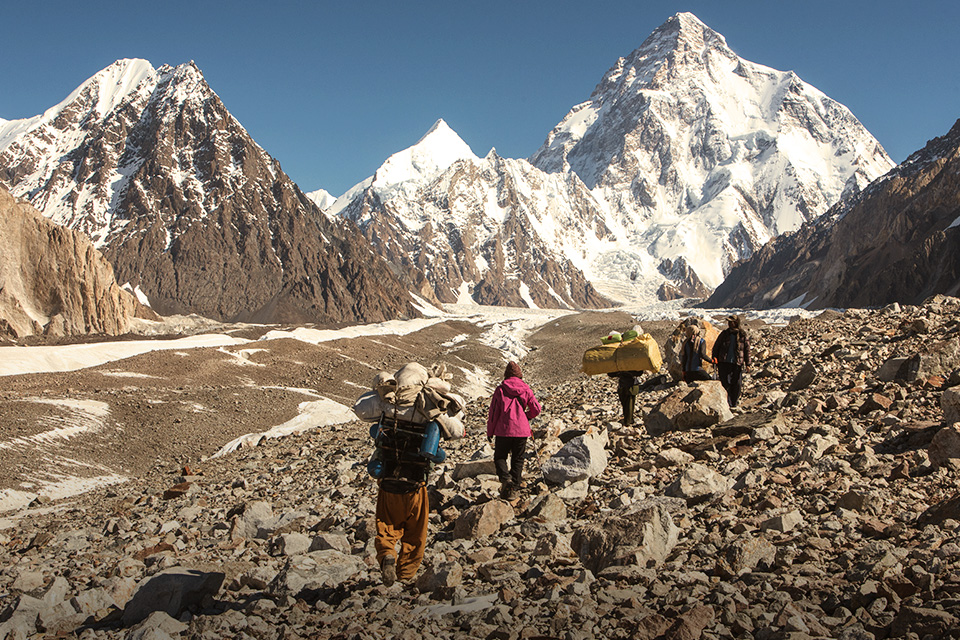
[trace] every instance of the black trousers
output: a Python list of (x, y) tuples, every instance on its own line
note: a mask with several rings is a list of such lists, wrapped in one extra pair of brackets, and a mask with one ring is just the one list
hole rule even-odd
[(635, 409), (636, 395), (631, 392), (631, 387), (627, 387), (625, 388), (618, 388), (618, 397), (622, 406), (623, 414), (622, 424), (628, 426), (634, 424), (634, 413)]
[(739, 402), (742, 390), (742, 380), (743, 370), (742, 366), (732, 363), (721, 362), (717, 365), (719, 379), (728, 396), (728, 403), (731, 407), (735, 407)]
[(712, 379), (709, 373), (701, 369), (697, 370), (692, 370), (683, 372), (683, 378), (684, 382), (691, 383), (697, 381), (708, 381)]
[[(511, 437), (497, 436), (495, 440), (494, 453), (494, 459), (499, 480), (504, 485), (519, 487), (521, 480), (528, 437)], [(508, 456), (511, 460), (508, 468)]]

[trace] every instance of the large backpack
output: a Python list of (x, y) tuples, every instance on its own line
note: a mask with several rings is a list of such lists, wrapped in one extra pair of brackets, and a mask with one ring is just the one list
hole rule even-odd
[(375, 439), (376, 448), (373, 456), (368, 464), (368, 470), (372, 476), (379, 479), (381, 488), (390, 493), (410, 493), (426, 483), (432, 463), (442, 461), (446, 455), (439, 447), (439, 427), (436, 422), (418, 423), (404, 420), (384, 414), (377, 423), (371, 426), (371, 436)]

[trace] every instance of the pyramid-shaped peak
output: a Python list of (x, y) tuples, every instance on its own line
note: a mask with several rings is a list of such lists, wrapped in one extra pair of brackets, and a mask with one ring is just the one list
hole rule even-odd
[(441, 118), (436, 121), (430, 128), (417, 142), (413, 148), (424, 146), (437, 147), (451, 147), (459, 149), (461, 152), (464, 148), (469, 150), (468, 146), (452, 128)]
[(691, 12), (680, 12), (670, 17), (659, 27), (654, 31), (644, 44), (660, 41), (665, 37), (674, 38), (677, 45), (695, 43), (715, 43), (722, 46), (726, 46), (725, 38), (707, 25)]
[(385, 202), (400, 189), (407, 191), (414, 190), (417, 184), (436, 176), (458, 160), (467, 159), (477, 160), (471, 149), (447, 124), (444, 120), (440, 119), (435, 122), (424, 136), (414, 145), (390, 156), (377, 171), (374, 177), (373, 186)]
[(424, 135), (421, 140), (435, 133), (439, 133), (444, 134), (447, 132), (454, 132), (445, 121), (441, 118), (436, 121)]
[(679, 12), (667, 20), (667, 23), (675, 22), (680, 25), (680, 28), (691, 28), (700, 29), (707, 28), (705, 24), (697, 16), (690, 12)]

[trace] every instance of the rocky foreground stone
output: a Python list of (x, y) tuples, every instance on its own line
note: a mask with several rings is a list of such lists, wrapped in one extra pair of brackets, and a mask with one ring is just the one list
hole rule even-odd
[(69, 637), (92, 638), (668, 638), (843, 639), (960, 637), (960, 346), (960, 299), (937, 297), (918, 307), (830, 312), (783, 326), (750, 326), (755, 353), (742, 404), (731, 412), (722, 394), (671, 383), (651, 384), (638, 396), (650, 425), (621, 426), (612, 380), (600, 376), (535, 389), (543, 404), (521, 499), (501, 502), (483, 427), (486, 405), (480, 400), (467, 409), (467, 437), (449, 444), (448, 461), (436, 468), (428, 552), (414, 582), (382, 587), (373, 549), (375, 485), (364, 469), (371, 449), (367, 425), (357, 422), (261, 443), (228, 456), (83, 496), (63, 505), (40, 500), (0, 534), (0, 638)]

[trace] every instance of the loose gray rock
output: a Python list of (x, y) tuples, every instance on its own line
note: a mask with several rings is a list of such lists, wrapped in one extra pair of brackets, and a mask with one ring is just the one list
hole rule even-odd
[(284, 567), (268, 587), (267, 592), (274, 596), (295, 596), (305, 590), (316, 590), (326, 587), (334, 587), (348, 580), (359, 576), (367, 567), (360, 558), (344, 554), (334, 550), (320, 550), (290, 558)]
[(173, 618), (164, 611), (155, 611), (140, 623), (133, 627), (127, 635), (125, 640), (156, 640), (163, 638), (180, 637), (189, 627), (185, 624)]
[(417, 588), (422, 592), (431, 592), (443, 588), (453, 588), (462, 584), (463, 572), (461, 564), (457, 562), (445, 562), (435, 567), (431, 566), (427, 567), (419, 577), (416, 582)]
[(717, 559), (717, 569), (720, 574), (728, 578), (734, 578), (743, 574), (754, 571), (759, 566), (772, 564), (776, 556), (777, 548), (762, 536), (743, 535), (738, 537), (730, 543), (722, 554)]
[(943, 411), (944, 418), (944, 422), (949, 423), (953, 423), (960, 422), (960, 386), (954, 386), (945, 390), (941, 396), (941, 400), (940, 404)]
[(542, 464), (543, 477), (549, 482), (557, 484), (562, 484), (566, 482), (575, 482), (600, 475), (607, 466), (608, 458), (605, 448), (606, 442), (606, 436), (595, 431), (589, 431), (583, 435), (575, 437), (567, 443), (555, 454)]
[(490, 458), (460, 462), (455, 465), (452, 474), (453, 480), (457, 481), (466, 478), (476, 477), (482, 475), (497, 475), (495, 463), (492, 457)]
[(689, 466), (674, 483), (667, 488), (666, 493), (669, 496), (682, 498), (686, 500), (688, 504), (695, 504), (705, 501), (719, 498), (731, 488), (733, 482), (714, 470), (702, 464), (694, 463)]
[(566, 504), (562, 499), (553, 493), (547, 493), (534, 501), (528, 511), (528, 515), (533, 518), (538, 518), (548, 522), (553, 522), (566, 519), (568, 513)]
[(657, 436), (671, 431), (707, 428), (734, 418), (727, 400), (726, 392), (718, 381), (706, 381), (695, 384), (692, 389), (684, 385), (661, 401), (648, 413), (644, 416), (644, 425), (650, 435)]
[(470, 508), (463, 512), (457, 520), (454, 527), (454, 537), (460, 539), (478, 539), (488, 537), (500, 531), (501, 527), (515, 517), (515, 511), (509, 503), (501, 500), (494, 500)]
[(664, 560), (677, 543), (679, 531), (666, 507), (661, 504), (638, 503), (624, 510), (605, 517), (595, 523), (587, 524), (576, 530), (571, 541), (571, 546), (585, 567), (595, 574), (610, 566), (635, 564), (646, 567), (648, 563), (656, 564)]

